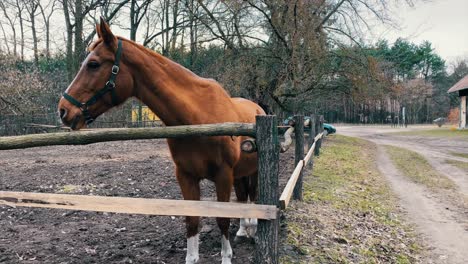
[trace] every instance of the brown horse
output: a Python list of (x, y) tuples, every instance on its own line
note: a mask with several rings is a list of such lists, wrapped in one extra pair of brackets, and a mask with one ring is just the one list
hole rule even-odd
[[(99, 39), (90, 46), (90, 52), (72, 83), (68, 87), (58, 106), (59, 113), (63, 123), (75, 130), (82, 128), (106, 111), (133, 96), (139, 99), (158, 115), (167, 126), (233, 122), (254, 123), (256, 115), (266, 114), (256, 103), (240, 98), (231, 98), (216, 81), (200, 77), (178, 64), (140, 45), (120, 37), (115, 37), (106, 22), (101, 19), (101, 23), (96, 27)], [(203, 137), (167, 140), (173, 160), (176, 166), (176, 174), (184, 199), (189, 200), (200, 200), (199, 182), (203, 179), (208, 179), (214, 182), (218, 201), (228, 202), (233, 185), (239, 202), (256, 201), (257, 189), (257, 157), (255, 153), (249, 154), (241, 152), (240, 144), (244, 137)], [(194, 263), (198, 261), (198, 235), (199, 217), (186, 217), (187, 233), (187, 250), (186, 263)], [(231, 263), (232, 251), (229, 241), (228, 230), (231, 219), (217, 218), (217, 222), (222, 234), (222, 263)], [(256, 219), (241, 219), (240, 226), (237, 236), (246, 236), (253, 235), (256, 229)]]

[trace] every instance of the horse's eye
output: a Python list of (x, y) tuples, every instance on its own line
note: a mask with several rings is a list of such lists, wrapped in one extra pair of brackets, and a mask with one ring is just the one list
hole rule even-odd
[(100, 65), (98, 62), (94, 61), (90, 61), (89, 63), (88, 61), (87, 67), (91, 69), (95, 69), (101, 66)]

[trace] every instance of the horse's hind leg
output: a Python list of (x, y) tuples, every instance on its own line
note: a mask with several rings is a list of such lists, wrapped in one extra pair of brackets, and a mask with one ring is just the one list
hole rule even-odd
[[(219, 171), (215, 180), (216, 189), (217, 195), (217, 200), (221, 202), (229, 202), (232, 188), (233, 184), (233, 174), (232, 169), (228, 168), (227, 169)], [(221, 255), (222, 257), (222, 264), (231, 264), (231, 261), (233, 253), (229, 240), (229, 233), (228, 231), (230, 223), (230, 218), (216, 218), (219, 227), (221, 231), (222, 237), (221, 243), (222, 245)]]
[[(258, 185), (257, 180), (257, 173), (255, 173), (250, 176), (239, 178), (235, 180), (234, 184), (237, 200), (239, 202), (246, 203), (249, 198), (251, 202), (255, 202), (257, 198), (257, 192), (258, 194), (257, 185)], [(236, 240), (240, 240), (240, 238), (245, 237), (254, 237), (256, 232), (257, 223), (257, 219), (253, 218), (250, 219), (246, 218), (240, 218), (240, 225), (239, 229), (236, 234)]]
[[(245, 203), (247, 202), (249, 194), (248, 190), (249, 184), (249, 178), (247, 177), (243, 177), (241, 178), (235, 179), (234, 183), (234, 187), (237, 199), (238, 202)], [(237, 241), (239, 238), (244, 237), (248, 237), (248, 234), (246, 229), (247, 227), (247, 220), (249, 219), (241, 218), (240, 221), (240, 226), (238, 231), (237, 231), (235, 240)]]
[[(196, 263), (199, 259), (199, 236), (198, 231), (199, 221), (199, 217), (193, 217), (190, 216), (186, 217), (187, 239), (187, 247), (186, 264), (192, 264)], [(176, 174), (182, 193), (184, 200), (200, 200), (200, 190), (199, 181), (190, 175), (182, 172), (177, 168)]]
[[(249, 181), (249, 187), (248, 185), (249, 194), (249, 198), (252, 203), (254, 203), (257, 201), (258, 193), (258, 174), (256, 171), (255, 173), (251, 175), (248, 177)], [(255, 217), (250, 219), (249, 228), (249, 236), (253, 238), (256, 234), (257, 229), (258, 221)]]

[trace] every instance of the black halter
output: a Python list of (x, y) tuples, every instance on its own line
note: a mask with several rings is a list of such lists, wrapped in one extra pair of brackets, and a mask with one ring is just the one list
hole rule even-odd
[(120, 60), (122, 52), (122, 42), (119, 38), (118, 43), (118, 47), (115, 56), (115, 61), (112, 67), (111, 74), (108, 80), (103, 88), (95, 93), (89, 100), (83, 103), (74, 98), (70, 95), (64, 91), (63, 97), (71, 103), (81, 109), (87, 125), (93, 122), (94, 120), (89, 111), (88, 107), (94, 104), (102, 97), (109, 92), (111, 93), (112, 101), (112, 105), (115, 106), (118, 104), (118, 98), (115, 91), (115, 80), (120, 68), (119, 67)]

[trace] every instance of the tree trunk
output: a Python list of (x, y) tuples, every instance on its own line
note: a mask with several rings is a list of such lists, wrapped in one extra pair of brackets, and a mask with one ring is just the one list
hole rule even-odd
[(196, 29), (194, 23), (194, 17), (193, 13), (195, 12), (194, 7), (194, 0), (186, 0), (190, 3), (188, 3), (189, 7), (189, 19), (190, 39), (190, 65), (192, 69), (194, 65), (196, 57)]
[(137, 41), (136, 40), (137, 26), (138, 28), (137, 22), (138, 18), (136, 16), (136, 0), (131, 0), (130, 13), (130, 40), (135, 41)]
[(75, 74), (79, 71), (80, 62), (84, 60), (85, 50), (83, 38), (83, 22), (84, 18), (83, 7), (83, 0), (75, 0), (75, 25), (74, 40), (74, 44), (75, 48), (74, 53), (73, 70), (73, 74)]
[(176, 47), (177, 37), (177, 20), (179, 8), (179, 0), (175, 0), (175, 2), (173, 6), (173, 27), (172, 32), (171, 49), (172, 53), (174, 51)]
[(168, 30), (170, 26), (169, 21), (169, 12), (170, 0), (166, 0), (165, 3), (164, 9), (165, 11), (163, 16), (165, 17), (165, 26), (166, 30), (165, 35), (165, 42), (163, 52), (164, 57), (169, 55), (168, 51), (169, 51), (170, 44), (168, 43), (170, 42), (169, 35), (169, 30)]
[(63, 0), (62, 3), (63, 3), (63, 7), (65, 19), (67, 36), (66, 53), (66, 62), (67, 74), (68, 82), (71, 82), (73, 79), (73, 33), (73, 27), (71, 23), (70, 14), (69, 16), (70, 11), (67, 0)]
[(19, 0), (16, 1), (18, 11), (18, 15), (20, 24), (20, 32), (21, 38), (20, 42), (21, 48), (21, 61), (25, 62), (24, 61), (24, 45), (25, 47), (24, 38), (24, 27), (22, 13), (23, 9)]
[(38, 51), (38, 43), (36, 26), (35, 21), (35, 14), (37, 9), (37, 5), (36, 3), (32, 3), (31, 6), (30, 14), (31, 27), (33, 39), (33, 48), (34, 58), (34, 62), (37, 67), (38, 63), (38, 58), (39, 60)]

